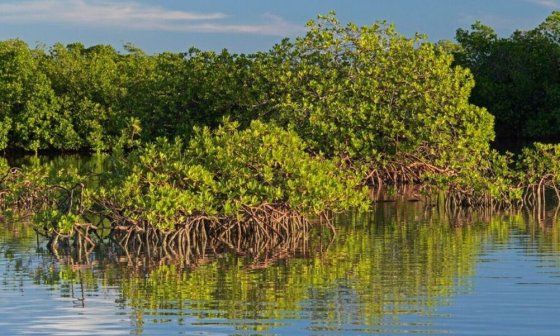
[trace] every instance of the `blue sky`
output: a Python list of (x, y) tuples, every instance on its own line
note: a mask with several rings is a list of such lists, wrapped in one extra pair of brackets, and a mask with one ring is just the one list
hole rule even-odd
[(181, 51), (193, 46), (203, 49), (219, 50), (225, 48), (238, 52), (248, 52), (268, 49), (284, 36), (295, 36), (303, 32), (305, 22), (319, 14), (334, 10), (342, 20), (366, 24), (382, 19), (395, 23), (399, 31), (407, 35), (417, 32), (425, 33), (433, 40), (453, 38), (455, 30), (459, 27), (467, 27), (477, 19), (494, 27), (501, 34), (508, 34), (517, 28), (527, 29), (535, 26), (554, 10), (560, 10), (560, 0), (321, 0), (158, 0), (0, 0), (0, 39), (20, 38), (31, 44), (82, 41), (88, 45), (103, 43), (120, 47), (125, 43), (130, 42), (150, 52)]

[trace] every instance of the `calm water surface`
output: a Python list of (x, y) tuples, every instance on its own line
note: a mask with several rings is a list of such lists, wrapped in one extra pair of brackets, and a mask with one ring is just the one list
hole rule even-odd
[(339, 232), (335, 240), (314, 245), (304, 253), (263, 267), (246, 258), (225, 253), (202, 260), (197, 267), (133, 264), (125, 259), (118, 262), (93, 254), (87, 263), (74, 261), (69, 257), (51, 255), (29, 227), (20, 223), (0, 223), (0, 335), (7, 335), (252, 335), (256, 334), (277, 335), (403, 334), (500, 335), (556, 335), (560, 333), (560, 235), (554, 211), (548, 211), (539, 221), (534, 214), (497, 215), (469, 214), (456, 217), (418, 203), (384, 203), (371, 215), (348, 214), (338, 219)]

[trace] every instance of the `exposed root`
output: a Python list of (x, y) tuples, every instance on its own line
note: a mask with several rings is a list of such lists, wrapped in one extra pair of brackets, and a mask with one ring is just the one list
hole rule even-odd
[(201, 214), (189, 216), (172, 228), (163, 229), (154, 224), (143, 221), (138, 222), (124, 215), (121, 210), (115, 207), (105, 209), (103, 216), (98, 225), (86, 223), (75, 225), (70, 233), (64, 234), (56, 230), (38, 231), (41, 235), (49, 237), (49, 246), (51, 250), (67, 251), (74, 250), (86, 254), (97, 247), (118, 246), (127, 258), (136, 258), (141, 255), (153, 260), (183, 260), (187, 262), (204, 259), (208, 250), (216, 251), (225, 249), (238, 255), (254, 258), (255, 264), (265, 265), (272, 261), (292, 255), (307, 240), (312, 227), (327, 227), (334, 235), (335, 229), (329, 217), (325, 215), (313, 222), (301, 214), (285, 205), (263, 204), (256, 207), (244, 207), (239, 217), (225, 216), (210, 216)]

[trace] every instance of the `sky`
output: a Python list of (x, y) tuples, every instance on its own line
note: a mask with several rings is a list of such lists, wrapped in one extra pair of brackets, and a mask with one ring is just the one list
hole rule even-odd
[(294, 37), (305, 33), (305, 23), (310, 19), (333, 10), (344, 23), (349, 21), (359, 24), (369, 24), (379, 20), (385, 20), (395, 24), (398, 31), (409, 36), (417, 32), (427, 34), (430, 40), (453, 39), (456, 28), (465, 28), (477, 20), (494, 27), (499, 34), (508, 35), (516, 29), (529, 29), (539, 24), (554, 10), (560, 10), (560, 0), (296, 0), (123, 0), (0, 0), (0, 40), (19, 37), (31, 45), (42, 44), (51, 45), (56, 42), (69, 43), (80, 41), (87, 45), (100, 44), (110, 44), (118, 48), (127, 43), (131, 43), (151, 53), (167, 51), (184, 51), (193, 46), (206, 50), (219, 50), (226, 48), (235, 52), (252, 52), (260, 50), (267, 50), (284, 37)]

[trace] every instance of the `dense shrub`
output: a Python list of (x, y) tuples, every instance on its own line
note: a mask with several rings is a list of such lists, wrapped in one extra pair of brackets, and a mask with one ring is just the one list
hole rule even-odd
[(546, 199), (546, 191), (551, 190), (555, 191), (556, 201), (560, 203), (560, 145), (556, 144), (555, 145), (538, 143), (534, 143), (531, 147), (524, 148), (517, 162), (517, 170), (519, 174), (520, 184), (524, 186), (526, 190), (525, 202), (531, 205), (539, 204)]
[(149, 140), (162, 136), (172, 139), (176, 136), (188, 137), (192, 132), (192, 127), (203, 125), (216, 127), (225, 115), (235, 116), (245, 114), (251, 100), (249, 91), (251, 62), (248, 56), (231, 54), (225, 50), (220, 53), (208, 52), (192, 49), (185, 53), (164, 53), (153, 56), (149, 56), (136, 49), (131, 50), (135, 52), (128, 56), (125, 66), (128, 79), (126, 86), (127, 97), (121, 102), (121, 109), (141, 120), (144, 131), (143, 138)]
[(84, 177), (78, 173), (78, 168), (62, 169), (52, 164), (41, 163), (38, 159), (20, 168), (0, 168), (0, 210), (4, 216), (8, 215), (23, 218), (35, 218), (37, 222), (36, 231), (49, 236), (56, 234), (69, 234), (73, 232), (76, 223), (86, 221), (79, 216), (84, 212), (81, 194), (83, 187)]
[(231, 54), (226, 51), (220, 53), (204, 52), (194, 49), (186, 53), (165, 53), (149, 56), (137, 48), (127, 44), (125, 53), (120, 53), (110, 46), (99, 45), (87, 48), (79, 43), (66, 45), (56, 44), (49, 49), (31, 48), (19, 39), (0, 42), (0, 149), (8, 148), (35, 151), (47, 149), (104, 151), (113, 149), (123, 129), (131, 118), (139, 121), (143, 130), (142, 138), (149, 142), (160, 136), (171, 138), (180, 135), (188, 138), (194, 125), (205, 125), (216, 127), (224, 115), (247, 115), (247, 105), (251, 102), (249, 89), (251, 61), (248, 56)]
[(120, 150), (104, 164), (105, 171), (94, 175), (84, 174), (83, 169), (61, 169), (55, 165), (37, 162), (19, 169), (4, 169), (5, 173), (0, 181), (0, 207), (13, 213), (33, 216), (39, 233), (51, 238), (51, 246), (56, 246), (61, 241), (68, 247), (74, 239), (90, 248), (105, 239), (100, 236), (109, 234), (110, 239), (117, 240), (126, 248), (129, 244), (151, 240), (172, 244), (180, 249), (201, 238), (228, 241), (234, 237), (245, 239), (286, 239), (293, 234), (301, 234), (316, 223), (322, 223), (335, 230), (330, 221), (330, 214), (351, 208), (367, 209), (369, 201), (367, 190), (359, 186), (361, 174), (340, 169), (340, 162), (308, 154), (306, 143), (293, 131), (255, 121), (241, 131), (237, 123), (228, 121), (217, 129), (196, 128), (191, 140), (185, 144), (180, 138), (173, 141), (161, 138), (126, 155)]
[(71, 128), (75, 135), (75, 140), (71, 145), (67, 145), (64, 149), (76, 150), (85, 148), (99, 151), (110, 149), (113, 144), (114, 138), (119, 135), (123, 122), (128, 116), (119, 110), (119, 102), (126, 97), (124, 83), (126, 82), (125, 73), (122, 69), (125, 58), (117, 53), (112, 47), (100, 45), (88, 48), (79, 43), (75, 43), (67, 46), (56, 44), (46, 52), (42, 51), (40, 59), (40, 70), (45, 73), (60, 103), (58, 113), (71, 124)]
[(102, 206), (108, 216), (115, 219), (115, 210), (130, 223), (148, 223), (162, 230), (169, 230), (188, 221), (189, 217), (205, 216), (240, 219), (247, 217), (252, 210), (267, 205), (276, 211), (285, 210), (294, 211), (303, 216), (318, 216), (329, 211), (338, 211), (352, 207), (363, 205), (366, 198), (365, 192), (357, 187), (359, 181), (351, 174), (340, 171), (334, 162), (320, 157), (312, 157), (305, 151), (306, 145), (295, 133), (254, 121), (248, 129), (240, 131), (235, 123), (227, 123), (214, 131), (204, 128), (196, 129), (193, 139), (185, 146), (180, 139), (173, 142), (163, 139), (134, 152), (123, 162), (117, 162), (118, 168), (111, 172), (100, 191), (95, 191), (93, 196)]
[[(245, 127), (254, 119), (273, 120), (283, 126), (291, 125), (313, 150), (329, 156), (348, 156), (356, 161), (367, 161), (415, 151), (447, 162), (482, 151), (493, 136), (491, 115), (467, 102), (473, 82), (468, 71), (451, 66), (452, 58), (445, 48), (429, 43), (420, 36), (409, 39), (397, 34), (393, 27), (382, 23), (362, 27), (340, 24), (332, 14), (310, 22), (308, 34), (293, 41), (284, 40), (269, 51), (248, 55), (207, 52), (192, 49), (185, 53), (163, 53), (149, 56), (133, 46), (126, 46), (126, 53), (120, 53), (108, 46), (85, 47), (78, 43), (65, 46), (57, 44), (48, 49), (30, 48), (21, 41), (13, 40), (2, 42), (0, 62), (2, 86), (0, 98), (2, 125), (0, 129), (0, 143), (9, 147), (36, 150), (49, 148), (71, 150), (81, 149), (106, 150), (113, 147), (128, 119), (132, 117), (140, 121), (143, 140), (153, 140), (161, 135), (172, 139), (176, 136), (190, 137), (193, 126), (217, 127), (224, 116), (239, 120)], [(450, 142), (460, 151), (450, 151)]]

